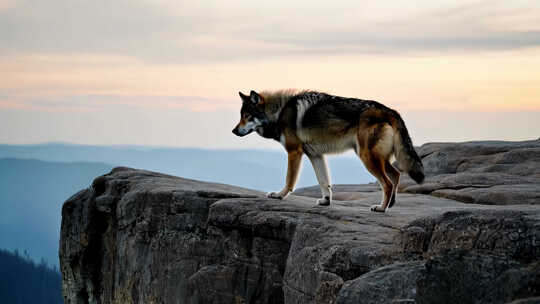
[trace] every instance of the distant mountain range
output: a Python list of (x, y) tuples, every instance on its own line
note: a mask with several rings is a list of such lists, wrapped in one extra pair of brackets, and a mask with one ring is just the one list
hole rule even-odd
[[(49, 264), (58, 265), (58, 244), (62, 204), (67, 198), (81, 189), (88, 187), (95, 177), (106, 173), (116, 166), (126, 166), (156, 171), (188, 178), (230, 184), (265, 191), (279, 190), (283, 185), (286, 172), (286, 153), (277, 151), (253, 150), (211, 150), (187, 148), (170, 148), (127, 146), (93, 146), (56, 143), (35, 145), (0, 145), (0, 248), (25, 250), (35, 259), (44, 258)], [(356, 156), (347, 155), (339, 157), (331, 157), (329, 161), (334, 183), (345, 183), (352, 184), (369, 182), (373, 180)], [(317, 184), (310, 162), (305, 159), (303, 172), (300, 178), (299, 187)]]
[[(95, 162), (146, 169), (188, 178), (224, 183), (266, 191), (277, 190), (283, 186), (286, 172), (286, 153), (280, 151), (258, 150), (212, 150), (189, 148), (167, 148), (136, 146), (96, 146), (65, 144), (53, 144), (29, 145), (0, 145), (0, 158), (36, 159), (57, 162)], [(373, 181), (357, 157), (350, 154), (343, 156), (334, 156), (329, 158), (332, 175), (334, 183), (363, 183)], [(304, 168), (299, 181), (298, 187), (310, 186), (317, 183), (314, 173), (308, 160), (304, 158)]]

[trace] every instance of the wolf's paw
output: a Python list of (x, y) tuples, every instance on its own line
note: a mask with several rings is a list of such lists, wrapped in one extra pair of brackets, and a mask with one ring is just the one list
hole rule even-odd
[(385, 212), (385, 208), (384, 210), (380, 205), (373, 205), (370, 210), (373, 212), (379, 212), (383, 213)]
[(322, 206), (329, 206), (331, 202), (331, 200), (329, 196), (326, 196), (322, 198), (317, 200), (317, 205)]
[(270, 192), (266, 194), (267, 199), (268, 198), (279, 199), (281, 200), (287, 197), (288, 196), (288, 192), (287, 194), (283, 194), (282, 192)]

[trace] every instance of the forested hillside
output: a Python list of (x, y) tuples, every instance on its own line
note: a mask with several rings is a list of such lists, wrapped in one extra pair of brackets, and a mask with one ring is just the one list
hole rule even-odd
[(39, 263), (34, 262), (27, 254), (21, 254), (17, 251), (12, 252), (0, 249), (0, 292), (1, 298), (0, 302), (14, 304), (57, 304), (63, 302), (61, 294), (61, 276), (57, 268), (48, 266), (44, 259)]

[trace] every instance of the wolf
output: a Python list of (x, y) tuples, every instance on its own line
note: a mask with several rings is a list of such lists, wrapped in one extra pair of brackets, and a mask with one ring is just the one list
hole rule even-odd
[[(330, 177), (325, 155), (339, 153), (352, 149), (359, 156), (366, 168), (379, 182), (382, 192), (381, 204), (370, 207), (373, 212), (384, 212), (394, 205), (400, 177), (400, 171), (408, 173), (418, 184), (424, 181), (424, 171), (422, 162), (415, 150), (404, 122), (397, 111), (391, 109), (376, 101), (342, 97), (315, 91), (306, 91), (288, 90), (256, 92), (252, 90), (249, 95), (238, 92), (242, 101), (240, 121), (232, 131), (237, 136), (246, 136), (254, 131), (263, 137), (277, 141), (284, 147), (288, 154), (288, 166), (285, 185), (281, 191), (268, 193), (268, 198), (285, 199), (294, 189), (300, 171), (302, 155), (307, 155), (314, 169), (323, 197), (317, 200), (317, 205), (328, 206), (332, 200), (332, 193)], [(395, 157), (397, 169), (391, 162)]]

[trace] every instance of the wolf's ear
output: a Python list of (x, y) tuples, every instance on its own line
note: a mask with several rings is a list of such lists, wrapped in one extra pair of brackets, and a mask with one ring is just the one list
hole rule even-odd
[(250, 97), (251, 101), (255, 104), (258, 104), (262, 102), (262, 97), (256, 92), (252, 90), (250, 93)]
[(241, 92), (239, 90), (239, 96), (241, 97), (242, 101), (249, 101), (250, 99), (250, 97), (246, 95), (245, 95)]

